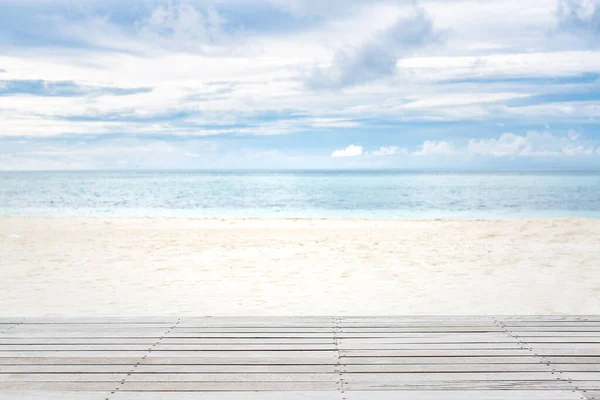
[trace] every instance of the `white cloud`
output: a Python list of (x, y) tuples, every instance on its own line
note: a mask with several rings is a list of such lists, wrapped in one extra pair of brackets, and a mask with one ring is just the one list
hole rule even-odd
[(591, 43), (595, 46), (599, 45), (596, 37), (600, 36), (600, 1), (596, 0), (558, 0), (557, 16), (559, 28), (565, 31), (577, 34), (592, 39)]
[(169, 1), (164, 4), (158, 5), (147, 19), (137, 23), (142, 36), (153, 43), (185, 50), (205, 50), (204, 46), (218, 43), (224, 35), (223, 26), (225, 21), (214, 6), (208, 5), (202, 8), (195, 7), (190, 4), (175, 1)]
[(406, 154), (408, 153), (407, 149), (403, 148), (400, 148), (396, 146), (382, 146), (379, 150), (373, 151), (371, 154), (375, 156), (391, 156), (401, 154)]
[(418, 156), (442, 155), (444, 156), (457, 154), (453, 146), (449, 143), (445, 141), (434, 141), (426, 140), (418, 150), (412, 154)]
[(432, 20), (426, 15), (423, 9), (413, 9), (410, 16), (402, 16), (391, 26), (378, 33), (375, 37), (359, 46), (354, 46), (343, 48), (337, 51), (330, 66), (326, 68), (316, 67), (306, 81), (308, 87), (314, 89), (340, 89), (346, 87), (358, 85), (395, 75), (397, 71), (397, 59), (405, 58), (418, 49), (430, 43), (438, 40), (439, 34), (434, 31)]
[(372, 151), (364, 151), (363, 146), (354, 145), (350, 145), (343, 149), (339, 149), (334, 151), (331, 155), (333, 157), (381, 157), (392, 156), (397, 155), (408, 154), (408, 150), (405, 148), (401, 148), (397, 146), (383, 146), (376, 150)]
[(358, 145), (350, 145), (344, 149), (335, 150), (331, 155), (333, 157), (359, 157), (363, 155), (363, 147)]
[(593, 145), (578, 140), (579, 136), (575, 131), (570, 130), (567, 136), (556, 136), (547, 132), (528, 131), (526, 135), (522, 136), (511, 133), (504, 133), (497, 139), (493, 138), (487, 139), (470, 139), (467, 148), (468, 153), (472, 155), (482, 156), (503, 157), (563, 157), (590, 156), (594, 154), (595, 150)]

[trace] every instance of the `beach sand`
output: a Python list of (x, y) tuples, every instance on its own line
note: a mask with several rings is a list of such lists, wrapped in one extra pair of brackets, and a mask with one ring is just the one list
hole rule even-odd
[(566, 219), (479, 221), (197, 219), (188, 218), (17, 217), (0, 217), (0, 316), (34, 316), (293, 315), (444, 314), (600, 314), (600, 220)]

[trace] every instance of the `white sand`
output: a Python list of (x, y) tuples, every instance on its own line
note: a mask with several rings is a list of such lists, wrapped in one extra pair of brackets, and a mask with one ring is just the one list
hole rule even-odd
[(574, 219), (493, 221), (278, 220), (217, 220), (178, 218), (140, 218), (0, 217), (0, 316), (183, 315), (277, 315), (446, 314), (547, 314), (551, 313), (600, 314), (600, 221)]

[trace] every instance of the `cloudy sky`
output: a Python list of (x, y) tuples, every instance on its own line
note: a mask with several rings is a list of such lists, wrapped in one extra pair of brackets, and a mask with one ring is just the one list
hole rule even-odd
[(131, 168), (395, 168), (449, 167), (482, 168), (600, 168), (600, 0), (171, 0), (0, 0), (0, 170)]

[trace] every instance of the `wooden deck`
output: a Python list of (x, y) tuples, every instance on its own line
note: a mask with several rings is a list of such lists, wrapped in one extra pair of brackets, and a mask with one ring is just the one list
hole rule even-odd
[(555, 400), (600, 399), (600, 316), (407, 317), (318, 317), (200, 318), (0, 319), (0, 399), (114, 400), (167, 399), (183, 400), (194, 399), (226, 400), (235, 399), (383, 400), (408, 399)]

